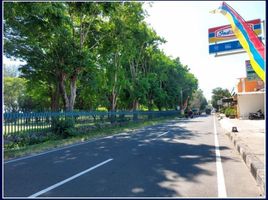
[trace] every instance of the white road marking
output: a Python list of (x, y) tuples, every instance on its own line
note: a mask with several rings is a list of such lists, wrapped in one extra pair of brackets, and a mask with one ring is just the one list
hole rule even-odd
[(157, 138), (162, 136), (168, 133), (168, 132), (169, 131), (165, 132), (164, 133), (159, 135), (158, 137), (157, 135)]
[(49, 187), (38, 192), (28, 197), (29, 198), (34, 198), (39, 196), (45, 193), (62, 185), (82, 175), (99, 167), (113, 160), (112, 158), (111, 158), (92, 167), (83, 171), (68, 178)]
[(216, 161), (217, 175), (218, 193), (218, 197), (225, 198), (223, 197), (227, 197), (225, 183), (224, 175), (222, 166), (220, 152), (218, 139), (216, 127), (215, 116), (214, 114), (214, 127), (215, 145)]

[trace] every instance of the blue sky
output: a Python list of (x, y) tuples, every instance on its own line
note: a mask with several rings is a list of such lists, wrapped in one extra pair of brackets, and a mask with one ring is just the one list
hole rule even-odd
[[(204, 94), (208, 100), (211, 99), (211, 90), (217, 87), (227, 88), (231, 91), (233, 87), (235, 87), (239, 78), (246, 76), (245, 61), (249, 59), (248, 55), (246, 53), (221, 57), (214, 57), (214, 55), (209, 55), (208, 50), (208, 29), (214, 27), (229, 24), (227, 18), (221, 14), (211, 14), (210, 11), (219, 7), (222, 1), (166, 1), (153, 2), (151, 7), (147, 5), (144, 6), (149, 15), (146, 20), (149, 25), (161, 36), (167, 40), (167, 43), (161, 46), (166, 53), (174, 58), (176, 57), (180, 57), (181, 62), (189, 67), (191, 72), (199, 79), (199, 87), (203, 90)], [(265, 1), (225, 1), (233, 8), (246, 20), (260, 19), (265, 21)]]

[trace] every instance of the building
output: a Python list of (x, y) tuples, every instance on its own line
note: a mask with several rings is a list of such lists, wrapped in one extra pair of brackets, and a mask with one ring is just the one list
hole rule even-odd
[(259, 109), (266, 114), (264, 105), (265, 103), (265, 90), (264, 83), (263, 81), (259, 79), (255, 80), (249, 80), (246, 78), (240, 78), (237, 87), (237, 92), (234, 98), (237, 102), (237, 117), (240, 118), (244, 119), (248, 119), (249, 113), (253, 112), (253, 113), (258, 111)]

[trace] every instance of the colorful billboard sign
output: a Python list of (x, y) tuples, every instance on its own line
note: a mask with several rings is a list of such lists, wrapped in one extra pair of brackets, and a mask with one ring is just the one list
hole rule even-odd
[[(236, 39), (236, 38), (232, 30), (231, 25), (225, 25), (223, 26), (222, 26), (211, 28), (208, 30), (209, 38), (209, 43), (213, 43), (218, 42), (229, 40)], [(260, 35), (262, 31), (261, 26), (261, 20), (259, 19), (254, 19), (256, 20), (247, 21), (247, 22), (253, 30), (257, 35)]]
[[(226, 42), (222, 43), (214, 44), (209, 45), (209, 54), (217, 53), (222, 52), (237, 50), (243, 49), (243, 48), (239, 41), (237, 40), (235, 41)], [(261, 40), (261, 37), (258, 38)]]
[(248, 80), (257, 80), (261, 79), (259, 77), (254, 70), (251, 65), (249, 60), (247, 60), (245, 61), (246, 69), (246, 75)]

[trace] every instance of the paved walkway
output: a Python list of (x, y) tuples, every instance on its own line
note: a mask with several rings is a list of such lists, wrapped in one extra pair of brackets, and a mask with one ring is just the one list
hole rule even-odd
[[(227, 118), (223, 115), (218, 115), (218, 118), (223, 129), (225, 129), (226, 133), (233, 142), (235, 147), (240, 154), (247, 165), (249, 167), (250, 171), (256, 180), (263, 192), (265, 191), (265, 176), (264, 172), (265, 154), (265, 120), (251, 120), (231, 119)], [(232, 132), (232, 127), (236, 127), (239, 132)]]

